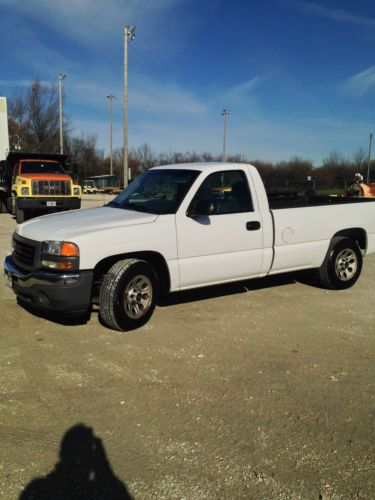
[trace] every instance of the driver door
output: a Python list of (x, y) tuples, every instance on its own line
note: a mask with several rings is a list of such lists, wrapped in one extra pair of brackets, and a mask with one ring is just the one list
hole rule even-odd
[[(253, 202), (245, 171), (241, 170), (229, 170), (209, 174), (203, 181), (190, 203), (188, 210), (179, 210), (176, 216), (179, 267), (180, 271), (180, 289), (195, 287), (258, 276), (262, 265), (263, 249), (261, 219), (259, 211)], [(194, 212), (194, 207), (201, 207), (209, 204), (215, 212), (210, 214), (199, 214)]]

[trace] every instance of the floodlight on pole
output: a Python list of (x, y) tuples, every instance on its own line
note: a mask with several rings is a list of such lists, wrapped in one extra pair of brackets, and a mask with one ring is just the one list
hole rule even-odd
[(370, 171), (371, 157), (371, 153), (372, 139), (373, 135), (374, 134), (370, 133), (369, 140), (369, 149), (368, 158), (367, 175), (367, 183), (369, 183), (370, 177)]
[(117, 99), (116, 98), (113, 94), (106, 96), (109, 101), (109, 108), (110, 128), (110, 139), (109, 143), (110, 161), (110, 174), (112, 177), (113, 173), (113, 99)]
[(135, 26), (125, 26), (124, 31), (124, 116), (123, 139), (123, 156), (124, 178), (124, 188), (128, 185), (129, 178), (128, 159), (128, 45), (129, 41), (133, 41), (135, 37)]
[(59, 124), (60, 144), (60, 154), (63, 154), (64, 147), (63, 146), (63, 115), (62, 94), (62, 82), (66, 77), (67, 76), (62, 73), (60, 73), (58, 77), (59, 85)]
[(222, 112), (222, 116), (224, 116), (224, 128), (223, 147), (223, 154), (222, 161), (225, 162), (226, 160), (226, 144), (227, 126), (227, 118), (231, 112), (231, 110), (227, 109), (223, 109)]

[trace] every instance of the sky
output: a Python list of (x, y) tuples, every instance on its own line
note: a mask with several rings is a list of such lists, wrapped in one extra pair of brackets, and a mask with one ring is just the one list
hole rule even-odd
[(75, 134), (97, 134), (99, 147), (109, 151), (109, 94), (117, 96), (113, 104), (113, 145), (120, 148), (123, 138), (123, 95), (124, 25), (136, 26), (136, 37), (128, 46), (129, 122), (129, 147), (137, 147), (146, 141), (154, 152), (187, 151), (221, 153), (223, 148), (223, 107), (231, 110), (227, 123), (227, 154), (244, 154), (249, 160), (282, 161), (296, 155), (313, 161), (318, 167), (333, 149), (350, 158), (360, 147), (368, 150), (369, 134), (375, 131), (375, 5), (373, 0), (320, 0), (314, 1), (282, 0), (67, 0), (56, 2), (49, 0), (0, 0), (1, 35), (0, 40), (0, 94), (9, 97), (27, 88), (36, 77), (45, 82), (57, 82), (59, 72), (64, 74), (64, 111), (71, 119)]

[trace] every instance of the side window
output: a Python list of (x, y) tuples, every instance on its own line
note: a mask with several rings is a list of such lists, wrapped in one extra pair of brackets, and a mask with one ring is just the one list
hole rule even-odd
[(234, 213), (249, 212), (253, 211), (253, 207), (251, 197), (247, 180), (244, 172), (240, 170), (227, 171), (217, 172), (210, 175), (204, 180), (191, 203), (191, 208), (193, 208), (197, 202), (206, 201), (214, 202), (216, 207), (216, 214), (229, 214)]

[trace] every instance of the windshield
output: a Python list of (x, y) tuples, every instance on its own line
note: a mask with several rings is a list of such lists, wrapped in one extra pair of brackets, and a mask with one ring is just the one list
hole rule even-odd
[(176, 212), (185, 195), (200, 172), (196, 171), (179, 169), (171, 170), (156, 169), (158, 170), (149, 170), (138, 177), (108, 205), (114, 207), (145, 212), (161, 214), (167, 214)]
[(61, 165), (57, 162), (30, 161), (22, 162), (21, 165), (20, 173), (27, 174), (61, 174), (65, 175), (66, 174), (64, 170)]

